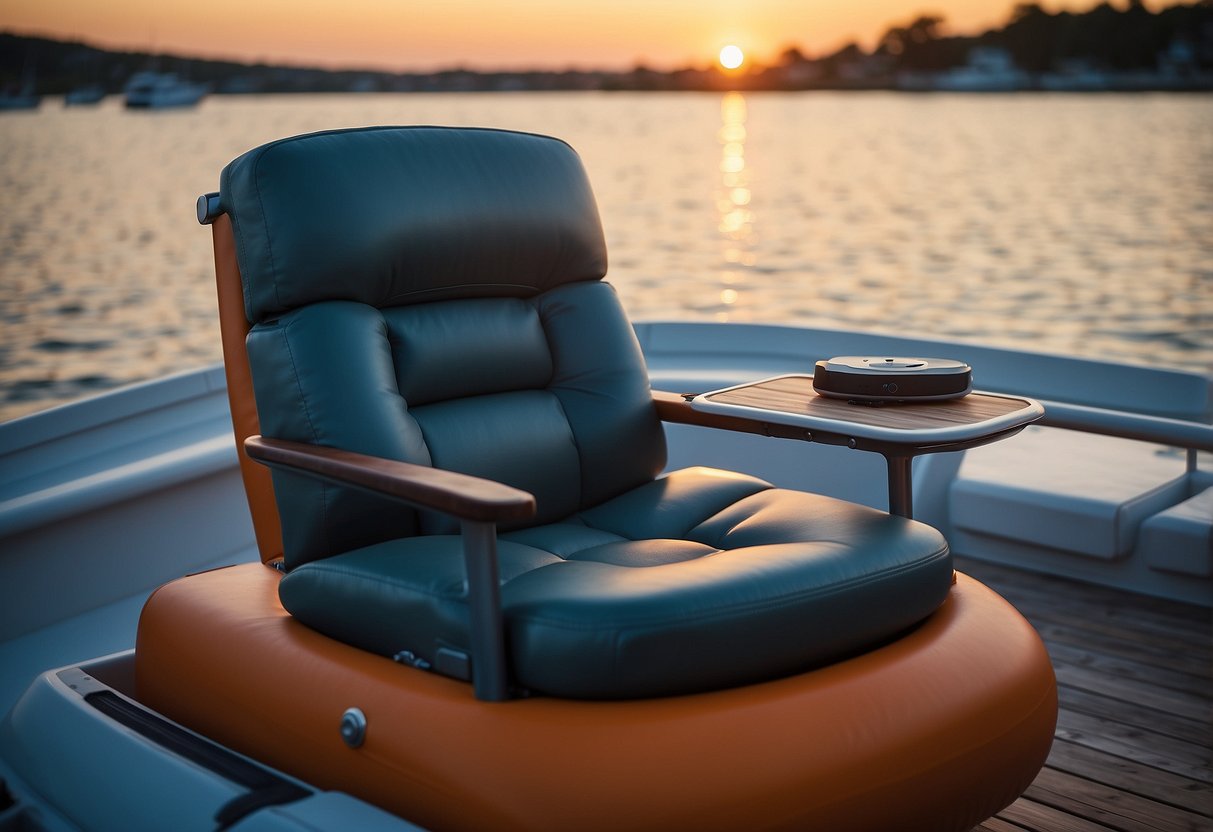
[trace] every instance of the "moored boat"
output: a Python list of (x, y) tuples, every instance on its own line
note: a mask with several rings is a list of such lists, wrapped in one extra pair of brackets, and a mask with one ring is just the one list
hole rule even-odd
[(150, 71), (143, 71), (132, 76), (124, 89), (126, 107), (133, 109), (164, 109), (190, 107), (195, 105), (210, 92), (210, 85), (185, 81), (176, 74)]
[(0, 92), (0, 111), (36, 110), (41, 104), (41, 95), (36, 92), (32, 84), (27, 84)]
[(102, 101), (106, 95), (105, 88), (99, 84), (91, 84), (74, 88), (64, 95), (64, 106), (86, 106), (96, 104)]
[(40, 107), (42, 96), (37, 92), (36, 73), (33, 57), (32, 48), (26, 54), (22, 73), (19, 81), (9, 83), (0, 89), (0, 111), (34, 110)]

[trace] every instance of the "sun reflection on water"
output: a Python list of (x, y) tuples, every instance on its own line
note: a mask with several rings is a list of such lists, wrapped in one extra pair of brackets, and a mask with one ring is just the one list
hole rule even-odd
[(722, 259), (727, 266), (719, 272), (720, 289), (719, 302), (724, 308), (715, 313), (715, 318), (720, 321), (736, 320), (739, 306), (744, 306), (745, 298), (741, 291), (745, 282), (745, 271), (736, 267), (753, 265), (755, 258), (753, 242), (754, 217), (749, 207), (752, 197), (746, 165), (745, 153), (747, 106), (743, 94), (734, 91), (725, 94), (721, 101), (721, 127), (718, 132), (718, 139), (721, 145), (720, 182), (716, 200), (719, 215), (718, 230), (721, 235), (721, 247)]

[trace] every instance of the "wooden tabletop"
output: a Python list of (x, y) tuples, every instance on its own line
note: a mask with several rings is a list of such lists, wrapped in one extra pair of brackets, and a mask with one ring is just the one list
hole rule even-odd
[(965, 439), (1009, 429), (1034, 421), (1043, 415), (1043, 407), (1032, 400), (1013, 396), (975, 392), (958, 399), (916, 403), (888, 403), (877, 406), (850, 403), (845, 400), (821, 396), (814, 390), (812, 375), (785, 375), (701, 395), (692, 402), (693, 407), (704, 411), (766, 419), (771, 421), (891, 441), (905, 440), (915, 442), (931, 439)]

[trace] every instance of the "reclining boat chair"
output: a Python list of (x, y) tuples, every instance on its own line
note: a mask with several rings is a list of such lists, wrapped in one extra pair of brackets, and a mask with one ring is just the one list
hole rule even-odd
[(141, 697), (187, 725), (322, 787), (345, 790), (433, 828), (675, 828), (966, 829), (1011, 802), (1034, 777), (1049, 749), (1056, 712), (1053, 673), (1036, 633), (994, 593), (953, 571), (946, 541), (926, 525), (827, 497), (781, 490), (750, 476), (702, 468), (666, 473), (661, 418), (696, 419), (680, 397), (652, 393), (635, 336), (605, 275), (606, 254), (595, 202), (576, 153), (556, 139), (503, 131), (435, 128), (373, 128), (298, 136), (252, 150), (224, 169), (220, 193), (200, 200), (200, 218), (214, 223), (225, 357), (237, 440), (274, 474), (241, 460), (264, 561), (193, 576), (157, 590), (142, 617), (136, 664)]

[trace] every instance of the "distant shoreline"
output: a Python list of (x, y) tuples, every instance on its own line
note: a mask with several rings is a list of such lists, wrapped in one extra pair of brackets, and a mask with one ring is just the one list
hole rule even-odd
[(367, 69), (329, 69), (211, 60), (184, 56), (108, 50), (80, 42), (0, 32), (0, 94), (65, 95), (85, 87), (116, 95), (136, 73), (154, 69), (209, 86), (213, 94), (370, 92), (683, 91), (820, 91), (891, 90), (910, 92), (1213, 92), (1213, 3), (1177, 4), (1154, 12), (1131, 0), (1123, 10), (1104, 3), (1082, 13), (1050, 13), (1034, 3), (1019, 3), (1001, 28), (970, 36), (943, 35), (944, 19), (923, 14), (908, 24), (890, 26), (870, 52), (852, 43), (828, 55), (810, 56), (789, 45), (772, 65), (751, 64), (733, 73), (716, 66), (658, 70), (641, 65), (628, 70), (552, 70), (490, 71), (457, 67), (429, 72), (395, 72)]

